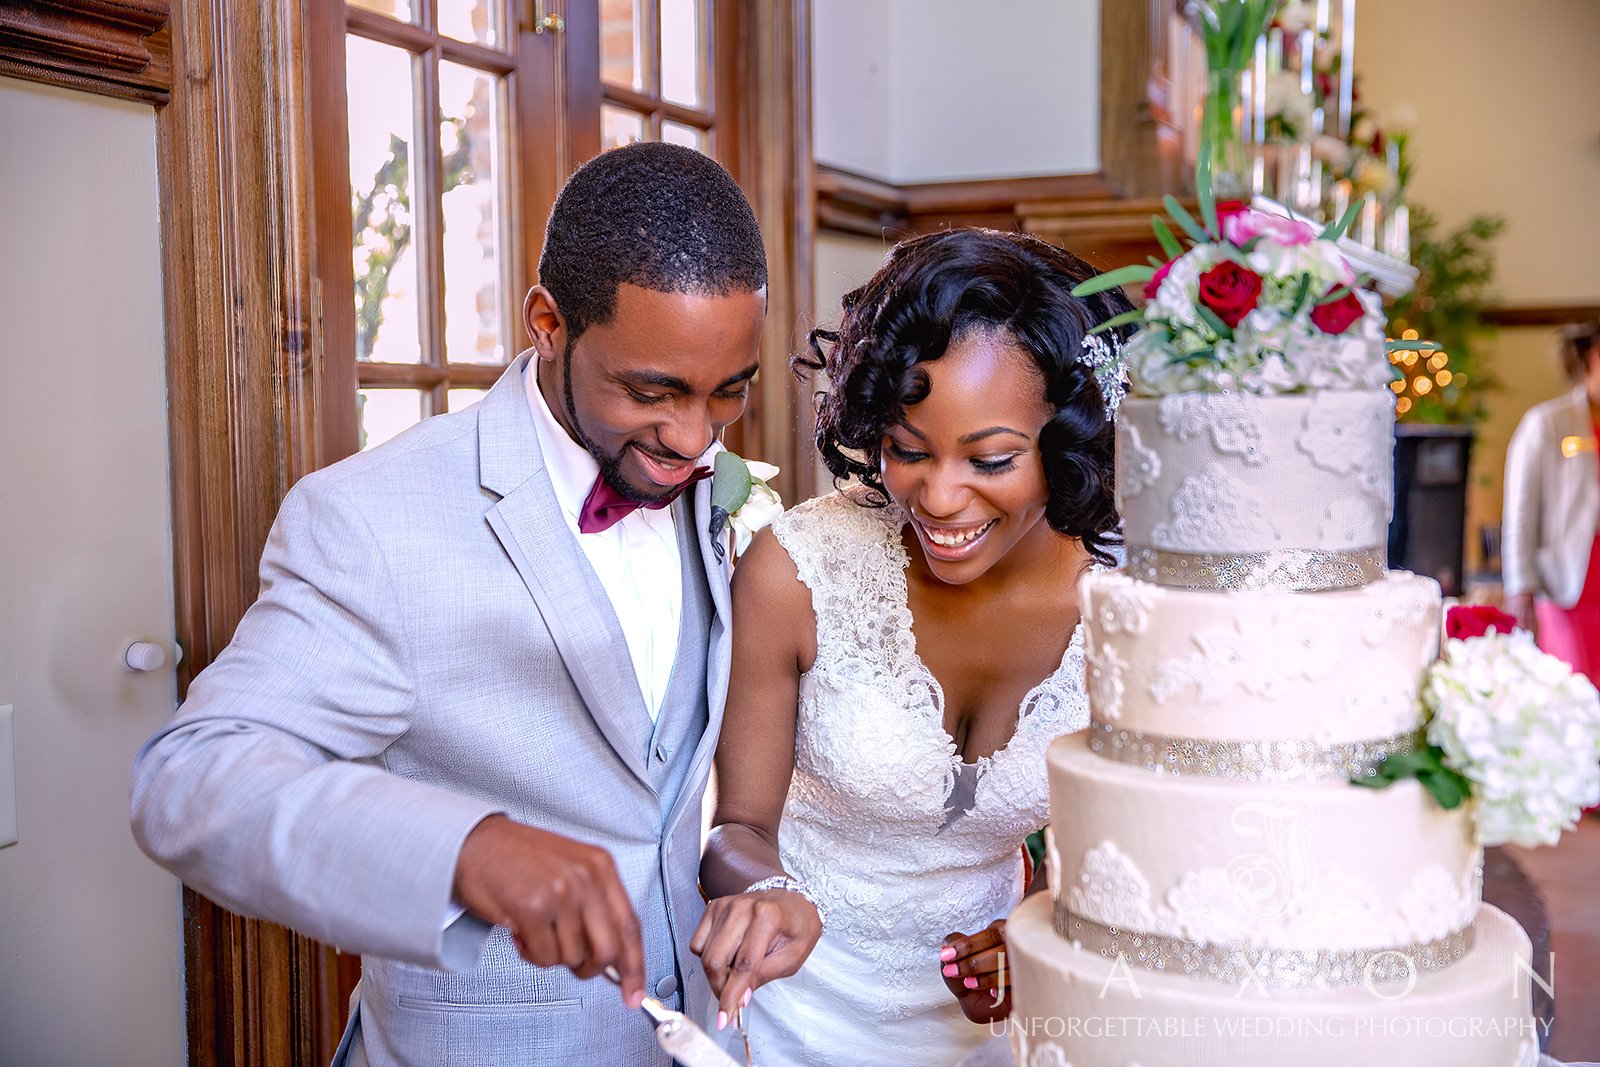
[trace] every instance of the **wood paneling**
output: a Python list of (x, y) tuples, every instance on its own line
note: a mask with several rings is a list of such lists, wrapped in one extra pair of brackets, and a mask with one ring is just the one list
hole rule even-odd
[(159, 104), (166, 103), (172, 82), (170, 0), (0, 0), (0, 74), (126, 99)]
[[(157, 112), (166, 313), (178, 639), (185, 653), (179, 672), (179, 691), (222, 650), (257, 591), (257, 561), (279, 503), (295, 480), (319, 466), (318, 367), (309, 232), (311, 210), (306, 162), (305, 31), (300, 0), (185, 0), (173, 11), (172, 56), (177, 73), (169, 103)], [(279, 1066), (328, 1062), (339, 1028), (338, 965), (334, 951), (272, 924), (241, 918), (186, 889), (184, 911), (191, 1064)]]
[(1569, 304), (1565, 305), (1505, 305), (1486, 308), (1483, 314), (1485, 321), (1495, 326), (1508, 327), (1525, 327), (1556, 326), (1600, 320), (1600, 304)]
[(825, 166), (816, 167), (817, 225), (819, 229), (875, 237), (900, 237), (963, 224), (1010, 230), (1023, 229), (1016, 207), (1023, 202), (1084, 199), (1102, 201), (1111, 196), (1111, 189), (1099, 175), (1089, 174), (897, 185)]
[(740, 5), (743, 48), (740, 166), (735, 171), (749, 195), (765, 238), (769, 276), (769, 301), (762, 342), (761, 371), (739, 433), (726, 436), (728, 446), (781, 467), (775, 487), (786, 500), (794, 501), (813, 484), (809, 385), (797, 382), (787, 363), (811, 322), (812, 257), (815, 217), (810, 128), (809, 0), (745, 0)]

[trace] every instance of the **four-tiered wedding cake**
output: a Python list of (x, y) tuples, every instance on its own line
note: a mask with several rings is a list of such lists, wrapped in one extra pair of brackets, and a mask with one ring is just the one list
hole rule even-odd
[(1370, 386), (1269, 395), (1196, 391), (1125, 399), (1118, 415), (1117, 490), (1129, 554), (1125, 570), (1085, 577), (1081, 594), (1092, 725), (1049, 749), (1052, 813), (1047, 846), (1051, 893), (1029, 897), (1011, 917), (1006, 936), (1015, 997), (1010, 1026), (1019, 1067), (1166, 1067), (1183, 1064), (1343, 1067), (1365, 1063), (1448, 1067), (1518, 1067), (1537, 1059), (1528, 983), (1529, 940), (1511, 919), (1480, 900), (1482, 857), (1466, 807), (1446, 811), (1413, 779), (1377, 791), (1352, 786), (1387, 754), (1412, 751), (1424, 719), (1416, 687), (1440, 647), (1440, 588), (1430, 579), (1385, 569), (1392, 497), (1393, 393)]

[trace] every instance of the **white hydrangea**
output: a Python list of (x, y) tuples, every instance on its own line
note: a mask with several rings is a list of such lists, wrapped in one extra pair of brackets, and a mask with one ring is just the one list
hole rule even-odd
[(1477, 835), (1484, 846), (1510, 842), (1525, 846), (1555, 844), (1561, 832), (1573, 828), (1583, 809), (1600, 803), (1600, 698), (1592, 684), (1561, 661), (1538, 650), (1530, 633), (1518, 629), (1509, 635), (1495, 633), (1446, 642), (1446, 658), (1433, 666), (1422, 697), (1432, 714), (1426, 737), (1445, 752), (1445, 763), (1472, 782)]

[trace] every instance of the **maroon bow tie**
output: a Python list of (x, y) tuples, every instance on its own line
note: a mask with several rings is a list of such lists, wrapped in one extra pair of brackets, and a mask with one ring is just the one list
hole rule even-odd
[(598, 476), (581, 509), (578, 522), (580, 532), (585, 534), (602, 532), (610, 528), (637, 509), (659, 510), (670, 506), (687, 487), (712, 475), (712, 468), (703, 466), (695, 468), (689, 477), (664, 497), (652, 502), (642, 504), (625, 497), (604, 480), (603, 476)]

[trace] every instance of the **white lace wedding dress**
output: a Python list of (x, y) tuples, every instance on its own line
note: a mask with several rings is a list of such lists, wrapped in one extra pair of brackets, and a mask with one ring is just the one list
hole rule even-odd
[(951, 1067), (991, 1035), (988, 1027), (968, 1022), (941, 977), (940, 944), (951, 932), (975, 933), (1010, 912), (1024, 892), (1020, 843), (1049, 819), (1045, 751), (1052, 739), (1088, 725), (1081, 627), (1075, 630), (1058, 669), (1027, 693), (1012, 740), (992, 756), (965, 765), (943, 723), (943, 693), (916, 651), (907, 596), (904, 515), (897, 507), (866, 508), (848, 490), (804, 503), (773, 521), (773, 529), (811, 593), (818, 625), (816, 662), (800, 681), (794, 774), (778, 834), (784, 868), (821, 895), (827, 911), (828, 929), (799, 974), (759, 988), (746, 1015), (754, 1061), (759, 1067), (903, 1065)]

